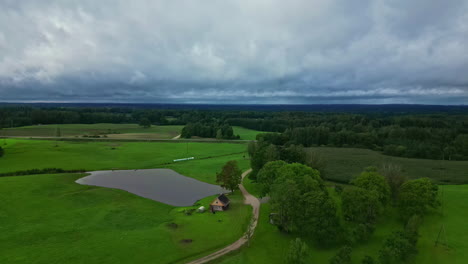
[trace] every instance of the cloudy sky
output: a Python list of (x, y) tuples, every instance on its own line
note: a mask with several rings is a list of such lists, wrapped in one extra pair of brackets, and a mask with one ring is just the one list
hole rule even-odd
[(52, 0), (0, 0), (0, 101), (108, 102), (182, 103), (378, 103), (463, 104), (468, 104), (468, 0), (365, 0), (361, 1), (339, 0), (202, 0), (146, 0), (82, 0), (78, 1)]

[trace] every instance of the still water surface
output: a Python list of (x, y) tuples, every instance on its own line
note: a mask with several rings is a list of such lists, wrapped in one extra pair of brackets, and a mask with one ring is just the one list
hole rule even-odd
[(208, 196), (225, 192), (227, 191), (219, 186), (202, 182), (189, 177), (184, 176), (170, 169), (145, 169), (143, 170), (125, 170), (103, 171), (97, 171), (91, 172), (91, 175), (79, 179), (75, 182), (85, 185), (91, 185), (104, 187), (121, 189), (143, 197), (151, 199), (174, 206), (191, 206), (198, 200)]

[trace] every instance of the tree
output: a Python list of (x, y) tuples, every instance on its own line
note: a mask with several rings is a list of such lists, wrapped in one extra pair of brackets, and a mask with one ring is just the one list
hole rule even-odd
[[(272, 212), (276, 212), (277, 220), (275, 223), (283, 230), (289, 232), (295, 231), (309, 235), (314, 238), (317, 243), (321, 245), (330, 245), (336, 241), (340, 227), (339, 220), (336, 213), (336, 206), (334, 200), (330, 197), (318, 171), (302, 164), (297, 163), (284, 165), (281, 161), (269, 163), (266, 172), (268, 171), (273, 174), (274, 182), (270, 187), (270, 201)], [(266, 174), (265, 179), (271, 180)]]
[(325, 171), (327, 164), (327, 163), (323, 156), (319, 153), (316, 151), (309, 151), (307, 152), (306, 153), (305, 164), (310, 167), (315, 169), (319, 171), (322, 178), (326, 178), (325, 175)]
[(151, 126), (151, 121), (147, 118), (146, 117), (141, 119), (140, 120), (139, 125), (144, 128), (150, 128)]
[(350, 264), (351, 262), (351, 256), (352, 248), (348, 246), (345, 246), (341, 248), (340, 249), (335, 256), (332, 257), (329, 262), (331, 264)]
[(238, 185), (241, 183), (242, 177), (241, 175), (242, 173), (237, 164), (237, 161), (233, 160), (232, 161), (228, 161), (223, 167), (221, 172), (217, 173), (217, 177), (216, 182), (222, 187), (232, 191), (232, 192), (237, 189), (238, 189)]
[(387, 163), (382, 165), (380, 169), (381, 174), (385, 177), (390, 188), (392, 200), (396, 202), (399, 190), (401, 186), (405, 181), (406, 183), (407, 178), (403, 175), (401, 166), (395, 164), (389, 163)]
[(272, 161), (265, 164), (259, 172), (257, 176), (257, 182), (261, 187), (261, 195), (262, 197), (266, 195), (270, 192), (270, 188), (279, 177), (279, 172), (281, 168), (288, 164), (285, 162), (280, 160), (278, 161)]
[(359, 241), (367, 240), (374, 230), (376, 221), (382, 210), (382, 206), (375, 191), (370, 191), (365, 189), (353, 187), (347, 187), (342, 194), (342, 208), (343, 216), (346, 222), (349, 223), (347, 241), (350, 243), (355, 243)]
[(404, 220), (408, 220), (411, 216), (416, 215), (423, 216), (427, 212), (429, 208), (434, 208), (439, 205), (439, 201), (437, 200), (438, 192), (438, 186), (431, 181), (430, 179), (426, 178), (419, 178), (421, 179), (412, 180), (408, 181), (402, 185), (400, 190), (398, 202), (398, 208), (400, 213), (400, 217)]
[(249, 157), (253, 157), (257, 149), (257, 142), (254, 141), (250, 141), (248, 144), (248, 148), (247, 152), (248, 150)]
[(415, 252), (415, 244), (410, 241), (405, 233), (401, 231), (396, 231), (391, 234), (385, 241), (382, 248), (379, 252), (379, 257), (380, 263), (385, 264), (393, 264), (402, 263), (411, 253)]
[(4, 154), (4, 150), (0, 145), (0, 156), (1, 158)]
[(286, 263), (291, 264), (303, 264), (307, 263), (306, 258), (308, 254), (308, 248), (305, 242), (304, 242), (299, 238), (293, 239), (290, 243), (289, 249), (286, 258)]
[(220, 129), (218, 129), (216, 133), (216, 139), (221, 140), (219, 139), (223, 139), (223, 137), (222, 130)]
[(375, 191), (359, 188), (348, 187), (344, 189), (342, 196), (342, 206), (343, 216), (346, 221), (357, 223), (374, 224), (381, 211), (382, 206)]
[(362, 260), (362, 262), (360, 263), (365, 264), (375, 264), (375, 260), (373, 258), (369, 256), (365, 256)]
[(375, 191), (377, 195), (380, 202), (384, 205), (389, 201), (390, 193), (390, 188), (386, 180), (382, 175), (378, 174), (376, 167), (367, 167), (360, 175), (351, 182), (355, 186), (363, 188), (363, 189)]

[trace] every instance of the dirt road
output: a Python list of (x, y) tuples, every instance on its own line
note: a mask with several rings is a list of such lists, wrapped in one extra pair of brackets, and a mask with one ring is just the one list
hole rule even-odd
[[(222, 249), (215, 252), (211, 254), (196, 260), (192, 261), (186, 264), (201, 264), (213, 260), (226, 254), (230, 252), (238, 249), (248, 241), (244, 234), (240, 239)], [(245, 199), (244, 203), (252, 206), (253, 210), (253, 216), (255, 220), (253, 224), (253, 230), (256, 227), (259, 215), (260, 201), (246, 190), (242, 184), (239, 187)], [(242, 174), (242, 180), (249, 173), (251, 172), (251, 168)], [(253, 235), (253, 232), (250, 234)]]

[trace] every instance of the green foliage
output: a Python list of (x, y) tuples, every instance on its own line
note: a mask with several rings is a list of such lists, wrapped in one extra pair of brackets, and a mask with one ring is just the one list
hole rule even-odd
[(326, 173), (327, 161), (324, 156), (319, 153), (321, 152), (315, 151), (307, 151), (306, 154), (305, 163), (306, 165), (319, 171), (322, 178), (326, 178)]
[(252, 142), (248, 149), (250, 153), (254, 153), (251, 157), (251, 164), (252, 172), (248, 177), (255, 180), (260, 169), (268, 162), (278, 160), (282, 160), (288, 163), (292, 163), (296, 162), (298, 163), (305, 164), (306, 158), (306, 152), (302, 146), (290, 145), (286, 147), (276, 145), (264, 140), (260, 133), (260, 140), (254, 145)]
[(139, 125), (144, 128), (150, 128), (151, 126), (151, 122), (148, 118), (144, 117), (146, 118), (142, 118), (139, 122)]
[(289, 250), (288, 251), (285, 262), (288, 264), (305, 264), (307, 263), (306, 259), (308, 254), (308, 248), (305, 242), (303, 242), (300, 238), (296, 238), (290, 242)]
[(259, 172), (257, 176), (257, 182), (261, 187), (261, 194), (260, 194), (262, 197), (266, 195), (270, 192), (271, 187), (274, 183), (280, 176), (280, 169), (288, 163), (285, 162), (280, 160), (278, 161), (272, 161), (265, 164)]
[(4, 154), (4, 150), (0, 145), (0, 156), (1, 158)]
[(385, 241), (382, 248), (379, 252), (379, 259), (380, 263), (385, 264), (395, 264), (404, 262), (408, 258), (410, 254), (415, 253), (416, 249), (415, 241), (411, 240), (406, 233), (401, 231), (397, 231), (392, 233)]
[(348, 246), (345, 246), (341, 248), (340, 249), (335, 256), (332, 257), (329, 262), (331, 264), (351, 264), (351, 258), (352, 248)]
[[(296, 163), (286, 165), (281, 162), (271, 162), (268, 166), (264, 173), (268, 171), (273, 174), (274, 182), (270, 187), (270, 202), (273, 212), (277, 213), (277, 218), (275, 222), (281, 229), (290, 232), (294, 231), (311, 236), (318, 244), (326, 246), (336, 242), (338, 231), (340, 227), (336, 211), (336, 206), (334, 201), (329, 195), (320, 176), (318, 171), (304, 165)], [(265, 175), (264, 179), (273, 180)]]
[(351, 181), (352, 184), (358, 187), (375, 192), (380, 202), (384, 205), (389, 201), (390, 195), (390, 188), (385, 178), (377, 173), (377, 169), (374, 167), (369, 167), (357, 177)]
[(237, 164), (237, 161), (233, 160), (232, 161), (228, 161), (223, 167), (221, 172), (216, 174), (216, 182), (222, 187), (232, 191), (238, 189), (238, 186), (241, 182), (242, 178), (241, 176), (242, 172), (239, 168)]
[(361, 263), (364, 264), (374, 264), (376, 263), (374, 259), (370, 256), (366, 256), (362, 259)]
[(185, 138), (189, 138), (195, 136), (207, 138), (226, 139), (239, 139), (241, 136), (235, 136), (233, 130), (232, 126), (226, 123), (223, 124), (215, 122), (196, 122), (194, 123), (188, 123), (182, 130), (181, 137)]
[(399, 165), (391, 163), (384, 163), (379, 170), (380, 172), (385, 178), (386, 179), (391, 191), (391, 195), (393, 202), (396, 202), (398, 196), (399, 190), (402, 184), (407, 181), (407, 177), (403, 175), (402, 169)]
[(380, 214), (382, 210), (382, 205), (379, 200), (376, 192), (371, 190), (360, 188), (346, 187), (341, 195), (342, 199), (342, 210), (344, 218), (347, 221), (357, 223), (365, 223), (374, 224)]
[(353, 244), (357, 242), (367, 240), (374, 231), (377, 218), (382, 214), (382, 205), (378, 198), (377, 192), (361, 188), (351, 187), (346, 187), (341, 195), (342, 201), (342, 213), (345, 221), (348, 222), (348, 233), (346, 239), (348, 242)]
[(401, 218), (406, 221), (413, 215), (417, 215), (421, 216), (425, 215), (429, 208), (434, 208), (440, 204), (437, 199), (438, 195), (438, 186), (431, 181), (430, 179), (426, 178), (422, 178), (420, 179), (408, 181), (402, 185), (399, 193), (398, 206)]

